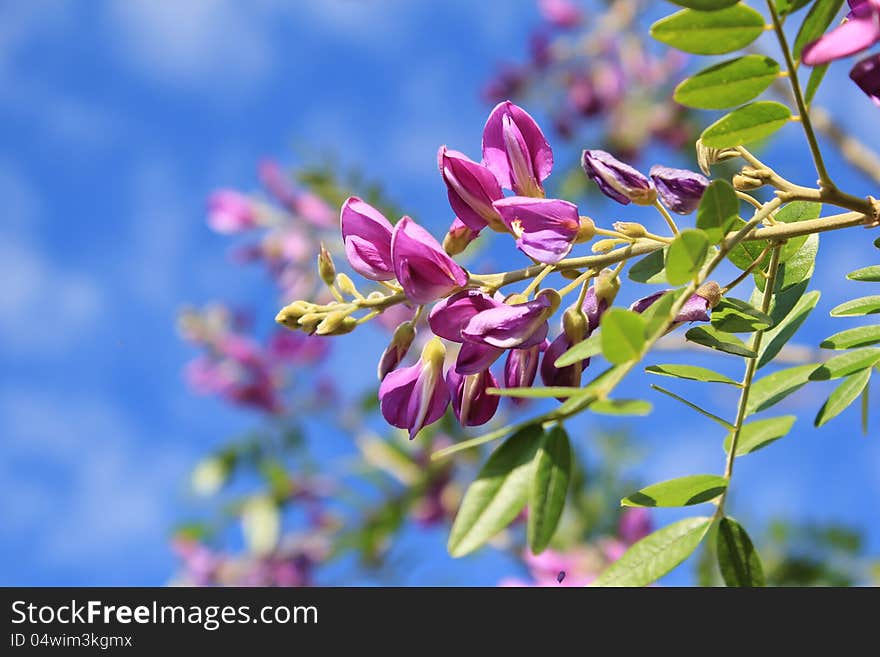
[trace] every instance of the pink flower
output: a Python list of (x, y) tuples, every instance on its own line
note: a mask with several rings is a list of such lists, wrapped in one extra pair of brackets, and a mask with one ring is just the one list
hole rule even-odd
[[(530, 387), (534, 382), (537, 372), (541, 353), (549, 346), (546, 340), (540, 344), (524, 349), (511, 349), (508, 354), (504, 370), (504, 385), (508, 388), (523, 388)], [(522, 398), (514, 397), (511, 399), (515, 405), (522, 405), (526, 400)]]
[(457, 289), (466, 285), (468, 281), (468, 273), (445, 253), (432, 235), (418, 225), (409, 217), (403, 217), (394, 228), (391, 244), (391, 256), (393, 263), (393, 270), (407, 297), (412, 303), (425, 304), (445, 296)]
[(424, 346), (420, 361), (410, 367), (398, 369), (387, 374), (379, 388), (380, 407), (383, 416), (390, 425), (409, 430), (410, 439), (414, 438), (423, 427), (440, 419), (445, 412), (450, 400), (450, 393), (443, 376), (443, 367), (445, 356), (445, 349), (439, 339), (434, 338)]
[(488, 224), (501, 225), (501, 219), (492, 204), (503, 197), (502, 190), (492, 172), (484, 166), (471, 160), (461, 153), (441, 146), (438, 153), (438, 166), (448, 190), (448, 199), (459, 220), (472, 230), (478, 232)]
[(350, 197), (344, 203), (341, 210), (341, 229), (347, 258), (352, 268), (366, 278), (373, 280), (389, 280), (395, 278), (391, 258), (392, 225), (376, 208), (356, 197)]
[(497, 410), (501, 398), (497, 395), (490, 395), (485, 391), (490, 387), (498, 387), (498, 382), (488, 369), (487, 369), (477, 373), (463, 376), (451, 369), (447, 375), (447, 382), (451, 393), (453, 409), (457, 418), (462, 426), (478, 426), (486, 423), (492, 418)]
[(494, 205), (509, 229), (517, 237), (516, 246), (527, 255), (545, 264), (555, 264), (564, 258), (570, 251), (579, 232), (580, 222), (577, 206), (567, 201), (561, 200), (513, 196), (496, 201)]
[(531, 116), (521, 108), (507, 100), (498, 104), (490, 114), (483, 132), (483, 162), (495, 176), (502, 187), (513, 190), (516, 194), (524, 196), (543, 197), (544, 193), (542, 183), (551, 173), (553, 162), (552, 150), (539, 126)]
[(802, 63), (812, 66), (817, 66), (855, 54), (868, 48), (880, 41), (880, 0), (849, 0), (851, 11), (843, 24), (827, 33), (805, 48), (802, 55)]
[(567, 29), (575, 27), (582, 21), (583, 15), (580, 9), (570, 0), (538, 0), (538, 9), (545, 20), (555, 26), (563, 29)]
[(512, 305), (504, 304), (479, 312), (470, 319), (460, 333), (465, 341), (506, 349), (517, 347), (526, 348), (542, 343), (546, 337), (548, 329), (547, 320), (558, 307), (560, 297), (551, 291), (546, 291), (539, 294), (534, 300)]
[(250, 198), (233, 190), (224, 189), (214, 192), (208, 199), (208, 225), (216, 232), (226, 234), (240, 232), (254, 228), (258, 225), (257, 218), (253, 203)]

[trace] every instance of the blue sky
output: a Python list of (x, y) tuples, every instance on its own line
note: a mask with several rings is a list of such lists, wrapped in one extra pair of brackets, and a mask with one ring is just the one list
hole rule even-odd
[[(0, 2), (0, 194), (4, 209), (0, 224), (0, 500), (1, 584), (158, 584), (167, 580), (174, 563), (167, 547), (167, 528), (193, 506), (185, 487), (187, 473), (198, 456), (236, 430), (252, 426), (254, 418), (188, 394), (179, 373), (190, 352), (175, 335), (174, 317), (181, 304), (223, 298), (241, 302), (271, 299), (272, 289), (260, 273), (232, 268), (226, 261), (226, 242), (204, 227), (204, 198), (216, 186), (255, 187), (254, 164), (265, 154), (293, 162), (297, 147), (330, 148), (386, 183), (394, 199), (439, 231), (449, 220), (444, 191), (436, 178), (435, 150), (442, 142), (475, 155), (487, 109), (476, 93), (500, 59), (520, 57), (536, 12), (530, 0), (486, 3), (329, 0), (239, 2), (235, 0), (30, 2)], [(759, 520), (781, 512), (819, 519), (840, 518), (866, 528), (876, 553), (880, 543), (873, 503), (880, 493), (880, 445), (857, 435), (857, 420), (847, 415), (820, 432), (809, 428), (810, 410), (790, 437), (737, 467), (740, 513)], [(648, 436), (648, 458), (641, 472), (648, 481), (720, 468), (719, 438), (711, 426), (664, 403), (656, 415), (631, 425)], [(867, 233), (823, 238), (822, 301), (799, 341), (813, 343), (845, 325), (826, 316), (840, 300), (871, 292), (841, 278), (847, 270), (877, 261)], [(409, 581), (427, 584), (459, 572), (462, 582), (492, 584), (508, 567), (498, 560), (451, 566), (442, 556), (442, 537), (432, 537)], [(819, 100), (839, 106), (844, 122), (856, 130), (877, 123), (877, 109), (849, 86), (843, 69), (834, 71)], [(810, 180), (795, 125), (772, 151), (787, 173)], [(790, 406), (814, 408), (828, 391), (809, 387)], [(725, 389), (719, 398), (695, 397), (724, 408), (733, 403)], [(602, 423), (589, 418), (580, 424), (585, 438)], [(635, 377), (633, 396), (650, 394), (643, 379)], [(854, 191), (870, 193), (868, 181), (853, 176)], [(880, 148), (880, 134), (864, 135)]]

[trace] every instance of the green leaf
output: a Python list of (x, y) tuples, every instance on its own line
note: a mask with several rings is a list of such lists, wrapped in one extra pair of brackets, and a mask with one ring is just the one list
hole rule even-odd
[(871, 325), (852, 328), (835, 334), (825, 339), (819, 346), (823, 348), (839, 350), (872, 345), (880, 342), (880, 325)]
[(667, 292), (648, 307), (641, 315), (646, 322), (645, 331), (646, 338), (651, 338), (656, 333), (667, 326), (671, 318), (671, 309), (676, 302), (683, 294), (686, 288), (680, 288)]
[(558, 425), (549, 431), (537, 452), (534, 459), (534, 470), (531, 483), (528, 505), (529, 509), (527, 528), (528, 543), (533, 554), (538, 554), (547, 548), (555, 532), (564, 508), (571, 473), (572, 455), (568, 435), (562, 427)]
[(847, 274), (847, 278), (851, 280), (869, 282), (880, 282), (880, 265), (876, 265), (874, 266), (870, 266), (858, 269)]
[(820, 295), (820, 291), (813, 291), (801, 297), (790, 313), (773, 328), (765, 332), (759, 356), (757, 367), (759, 369), (772, 361), (782, 348), (801, 326), (818, 302)]
[(819, 411), (814, 421), (815, 427), (820, 427), (838, 415), (858, 398), (868, 384), (872, 372), (872, 368), (867, 368), (846, 377), (831, 394)]
[(707, 411), (700, 406), (664, 388), (655, 384), (651, 384), (651, 388), (676, 400), (695, 411), (719, 424), (728, 430), (733, 430), (734, 426), (722, 418)]
[[(737, 445), (736, 453), (737, 457), (754, 452), (785, 436), (791, 429), (796, 419), (795, 416), (781, 416), (772, 418), (757, 420), (746, 424), (742, 427)], [(729, 452), (732, 443), (733, 433), (731, 432), (724, 441), (724, 449)]]
[(611, 308), (603, 316), (601, 322), (601, 341), (602, 353), (608, 361), (614, 364), (622, 364), (639, 357), (645, 344), (645, 321), (643, 317), (635, 312), (618, 308)]
[(602, 353), (601, 338), (601, 331), (592, 334), (590, 337), (583, 341), (574, 345), (559, 357), (554, 364), (557, 367), (565, 367)]
[(750, 358), (755, 357), (755, 352), (734, 335), (720, 331), (711, 326), (702, 326), (692, 328), (686, 332), (685, 336), (687, 340), (716, 350), (735, 355)]
[(776, 0), (777, 9), (781, 16), (788, 16), (811, 3), (814, 0)]
[(817, 366), (809, 364), (783, 369), (768, 375), (754, 382), (751, 388), (746, 408), (746, 416), (768, 409), (805, 385), (811, 378)]
[(793, 49), (793, 55), (796, 59), (800, 59), (804, 48), (809, 44), (822, 36), (840, 10), (844, 0), (816, 0), (805, 18), (795, 39)]
[(716, 498), (727, 489), (727, 480), (722, 476), (710, 474), (699, 474), (686, 476), (662, 482), (648, 486), (624, 498), (621, 502), (621, 506), (638, 507), (676, 507), (687, 506), (704, 503)]
[(766, 138), (790, 121), (791, 117), (791, 111), (786, 105), (773, 101), (757, 101), (741, 107), (726, 115), (705, 129), (701, 136), (701, 140), (705, 146), (718, 149), (731, 148), (747, 143)]
[(830, 311), (830, 315), (834, 317), (845, 316), (863, 316), (880, 312), (880, 296), (876, 295), (872, 295), (851, 300), (838, 305)]
[[(796, 201), (788, 204), (776, 213), (774, 218), (779, 222), (786, 223), (796, 223), (802, 221), (817, 219), (821, 215), (822, 204), (804, 201)], [(780, 263), (786, 263), (799, 252), (807, 240), (807, 235), (790, 239), (783, 245), (780, 251)]]
[(723, 517), (719, 524), (716, 545), (720, 571), (725, 582), (728, 587), (765, 587), (765, 579), (761, 562), (758, 554), (745, 530), (733, 518)]
[(692, 9), (702, 11), (714, 11), (726, 8), (736, 4), (740, 0), (670, 0), (673, 4)]
[(869, 413), (869, 394), (870, 382), (868, 382), (863, 390), (861, 394), (861, 405), (860, 409), (861, 413), (861, 426), (863, 435), (868, 435)]
[(641, 259), (629, 268), (627, 276), (631, 280), (642, 283), (655, 284), (667, 283), (665, 272), (665, 259), (666, 249), (660, 249), (653, 252)]
[[(818, 250), (819, 242), (818, 235), (814, 234), (809, 236), (797, 252), (788, 259), (785, 263), (780, 266), (777, 276), (775, 290), (781, 291), (798, 284), (811, 277), (815, 267), (815, 261)], [(756, 287), (761, 291), (765, 290), (766, 280), (761, 276), (756, 276)]]
[[(763, 252), (769, 243), (765, 240), (750, 240), (738, 243), (728, 254), (728, 259), (741, 270), (746, 270), (764, 253), (764, 255), (756, 267), (764, 270), (770, 258), (770, 251)], [(738, 231), (747, 223), (738, 218), (734, 223), (730, 230)]]
[(681, 520), (654, 532), (633, 545), (595, 580), (592, 585), (597, 586), (640, 587), (652, 583), (672, 570), (686, 559), (699, 545), (711, 524), (711, 517), (695, 517)]
[(534, 399), (557, 398), (564, 398), (585, 395), (584, 389), (580, 387), (561, 386), (539, 387), (503, 388), (498, 388), (490, 387), (486, 389), (487, 394), (499, 396)]
[(544, 435), (539, 425), (531, 425), (515, 433), (492, 453), (478, 474), (476, 479), (467, 490), (450, 532), (448, 550), (452, 557), (461, 557), (479, 548), (511, 522), (527, 504), (532, 477), (534, 457)]
[(714, 180), (706, 189), (701, 199), (697, 212), (696, 226), (705, 232), (712, 244), (718, 244), (738, 218), (740, 202), (733, 187), (726, 180)]
[(744, 5), (738, 4), (718, 11), (706, 12), (685, 9), (658, 21), (652, 25), (650, 32), (655, 39), (680, 50), (694, 54), (705, 55), (716, 55), (737, 51), (752, 43), (764, 30), (764, 19), (758, 12)]
[(673, 285), (679, 285), (687, 282), (697, 274), (705, 261), (710, 244), (709, 237), (704, 231), (697, 229), (687, 229), (678, 234), (668, 248), (666, 259), (666, 276), (669, 283)]
[(771, 317), (763, 313), (746, 302), (730, 297), (724, 297), (713, 310), (711, 316), (711, 325), (718, 330), (730, 333), (750, 333), (755, 331), (769, 328), (773, 321)]
[(752, 100), (766, 90), (778, 76), (780, 71), (780, 64), (768, 56), (753, 54), (726, 61), (703, 70), (679, 84), (674, 92), (674, 99), (682, 105), (699, 109), (724, 109), (737, 106)]
[(598, 414), (618, 416), (644, 416), (650, 414), (653, 407), (651, 403), (643, 400), (629, 399), (605, 399), (594, 402), (590, 407), (591, 411)]
[(826, 74), (830, 64), (826, 63), (813, 68), (810, 75), (805, 92), (805, 103), (809, 106), (813, 100)]
[(880, 362), (880, 348), (868, 347), (850, 351), (831, 358), (814, 369), (809, 378), (814, 381), (835, 379), (844, 377), (864, 369), (869, 369)]
[(650, 366), (646, 368), (646, 372), (660, 375), (705, 382), (711, 382), (724, 383), (729, 385), (740, 386), (738, 382), (726, 376), (706, 368), (689, 365), (664, 364)]

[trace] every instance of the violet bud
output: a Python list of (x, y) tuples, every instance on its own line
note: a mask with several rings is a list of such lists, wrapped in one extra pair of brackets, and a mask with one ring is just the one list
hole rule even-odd
[(589, 365), (589, 359), (585, 359), (579, 363), (560, 368), (555, 365), (555, 361), (572, 347), (574, 343), (571, 342), (566, 334), (562, 332), (550, 344), (543, 355), (540, 368), (541, 378), (545, 386), (579, 387), (584, 369)]
[(696, 210), (705, 191), (709, 184), (709, 180), (701, 174), (684, 169), (679, 169), (656, 165), (650, 169), (650, 176), (664, 205), (670, 210), (678, 214), (687, 215)]
[(478, 313), (468, 321), (461, 333), (463, 339), (468, 342), (474, 342), (504, 349), (517, 347), (526, 348), (542, 342), (546, 337), (548, 329), (547, 320), (557, 310), (560, 300), (557, 292), (549, 289), (540, 291), (534, 300), (514, 305), (502, 304), (496, 307)]
[(624, 205), (634, 202), (638, 205), (652, 205), (657, 197), (657, 192), (650, 180), (634, 168), (618, 160), (608, 153), (601, 150), (584, 150), (582, 156), (581, 163), (586, 175), (593, 179), (606, 196)]
[[(717, 283), (710, 281), (699, 288), (684, 304), (676, 316), (672, 327), (681, 323), (697, 321), (710, 321), (709, 311), (721, 300), (721, 291)], [(670, 290), (663, 290), (637, 300), (631, 304), (630, 310), (641, 314)]]
[(499, 212), (507, 227), (517, 239), (516, 244), (520, 250), (537, 261), (547, 264), (555, 264), (564, 258), (570, 251), (580, 232), (581, 224), (577, 207), (568, 201), (554, 199), (532, 198), (521, 196), (513, 196), (496, 201), (494, 205)]
[(336, 276), (336, 272), (332, 257), (330, 253), (326, 248), (322, 242), (320, 245), (318, 259), (318, 268), (319, 276), (326, 285), (331, 286), (335, 285)]
[(393, 426), (409, 430), (410, 439), (413, 439), (422, 428), (440, 419), (445, 412), (450, 400), (450, 393), (443, 376), (443, 366), (445, 358), (445, 349), (439, 338), (434, 338), (424, 346), (419, 362), (412, 366), (392, 371), (385, 377), (379, 387), (380, 410), (387, 422)]
[(416, 333), (415, 327), (410, 320), (399, 325), (395, 330), (391, 340), (381, 357), (378, 366), (378, 377), (381, 382), (385, 378), (387, 374), (396, 369), (405, 357), (415, 337)]
[[(504, 386), (508, 388), (524, 388), (531, 387), (536, 377), (540, 359), (540, 354), (549, 346), (546, 340), (540, 344), (524, 349), (509, 349), (504, 370)], [(519, 405), (525, 402), (525, 398), (512, 397), (514, 404)]]
[(394, 272), (408, 299), (415, 304), (424, 304), (445, 296), (468, 283), (468, 273), (445, 253), (434, 237), (410, 218), (405, 216), (394, 228), (391, 243), (391, 254)]
[(451, 393), (453, 409), (457, 418), (462, 426), (478, 426), (486, 423), (492, 418), (497, 410), (501, 398), (497, 395), (489, 395), (486, 390), (490, 387), (498, 387), (497, 381), (489, 370), (484, 370), (480, 372), (464, 376), (451, 369), (447, 375), (447, 383)]
[(442, 245), (444, 250), (448, 255), (453, 256), (457, 255), (464, 251), (470, 243), (479, 236), (480, 231), (474, 231), (456, 217), (453, 221), (443, 241)]
[(486, 167), (471, 160), (458, 151), (448, 150), (446, 146), (441, 146), (438, 152), (438, 166), (448, 191), (448, 199), (459, 220), (472, 230), (478, 232), (488, 224), (497, 230), (504, 230), (501, 218), (493, 206), (493, 202), (504, 197), (501, 188), (493, 173)]
[(880, 108), (880, 54), (875, 54), (856, 63), (853, 67), (850, 73), (850, 77), (871, 99)]
[(552, 150), (539, 126), (528, 113), (508, 100), (500, 103), (492, 110), (484, 128), (482, 144), (484, 164), (495, 176), (502, 187), (513, 190), (517, 194), (522, 196), (543, 197), (544, 193), (542, 183), (550, 174), (553, 164)]
[(373, 280), (392, 280), (395, 276), (391, 258), (392, 225), (377, 209), (356, 197), (350, 197), (343, 204), (340, 215), (341, 227), (347, 259), (354, 270), (366, 278)]

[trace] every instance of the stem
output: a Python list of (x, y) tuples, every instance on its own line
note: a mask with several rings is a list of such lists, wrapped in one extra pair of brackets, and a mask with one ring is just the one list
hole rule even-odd
[(534, 292), (543, 280), (555, 269), (554, 265), (546, 265), (544, 268), (525, 289), (522, 294), (527, 297), (533, 292)]
[(660, 213), (663, 217), (667, 223), (670, 229), (674, 235), (679, 235), (679, 230), (674, 220), (666, 208), (662, 204), (659, 200), (655, 200), (654, 206)]
[[(719, 518), (723, 516), (724, 506), (729, 490), (729, 484), (731, 479), (736, 458), (736, 452), (745, 419), (752, 382), (757, 368), (758, 356), (765, 330), (761, 329), (755, 332), (752, 346), (755, 356), (747, 359), (746, 371), (741, 384), (742, 388), (739, 400), (737, 414), (725, 467), (724, 476), (728, 483), (718, 502), (715, 517)], [(768, 278), (765, 285), (761, 312), (768, 313), (774, 290), (779, 264), (781, 245), (774, 246), (768, 271)]]
[(797, 106), (799, 116), (815, 165), (821, 187), (831, 189), (836, 188), (826, 169), (801, 89), (796, 66), (793, 59), (774, 0), (767, 0), (767, 5), (772, 18), (774, 29), (786, 62), (788, 77)]
[(771, 246), (769, 245), (762, 250), (762, 251), (756, 259), (738, 276), (729, 283), (721, 288), (722, 295), (726, 295), (729, 291), (735, 287), (748, 277), (751, 273), (764, 259)]

